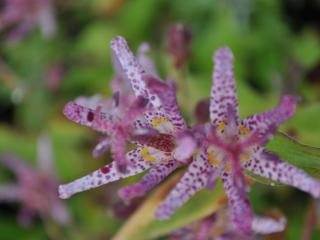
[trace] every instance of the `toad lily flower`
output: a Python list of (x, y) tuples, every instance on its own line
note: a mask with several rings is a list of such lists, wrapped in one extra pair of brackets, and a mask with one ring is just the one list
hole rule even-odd
[(23, 206), (18, 216), (18, 222), (24, 226), (29, 226), (32, 222), (33, 217), (38, 215), (43, 218), (50, 218), (61, 224), (66, 224), (70, 222), (70, 215), (64, 203), (58, 198), (56, 193), (57, 191), (58, 185), (56, 180), (52, 173), (53, 172), (51, 146), (47, 139), (43, 136), (39, 138), (38, 147), (38, 169), (33, 169), (25, 164), (23, 161), (10, 154), (0, 156), (0, 162), (12, 171), (15, 175), (17, 179), (17, 183), (12, 183), (2, 184), (0, 187), (0, 202), (19, 202)]
[(316, 197), (320, 196), (320, 182), (312, 178), (299, 169), (285, 162), (274, 154), (267, 151), (263, 146), (272, 136), (279, 125), (284, 122), (294, 114), (297, 98), (292, 96), (285, 96), (277, 107), (269, 111), (251, 116), (243, 120), (239, 119), (235, 80), (233, 74), (233, 55), (228, 48), (217, 49), (214, 58), (214, 68), (210, 104), (210, 126), (206, 126), (207, 141), (203, 145), (203, 150), (194, 161), (190, 164), (189, 168), (180, 181), (159, 207), (155, 215), (161, 219), (169, 218), (178, 208), (200, 189), (213, 184), (217, 177), (221, 177), (231, 210), (231, 219), (237, 230), (245, 234), (250, 234), (253, 226), (253, 214), (246, 193), (247, 187), (243, 170), (246, 169), (260, 176), (293, 186)]
[(14, 42), (21, 40), (33, 27), (37, 25), (40, 27), (42, 35), (46, 38), (51, 38), (55, 34), (56, 30), (56, 22), (54, 14), (53, 5), (51, 0), (2, 0), (3, 5), (3, 9), (0, 13), (0, 31), (8, 28), (8, 39)]
[[(139, 103), (134, 106), (129, 107), (128, 112), (120, 119), (111, 115), (107, 112), (102, 112), (100, 107), (96, 110), (91, 109), (72, 102), (67, 105), (64, 110), (65, 115), (71, 120), (99, 131), (111, 135), (113, 146), (112, 150), (114, 161), (98, 170), (73, 182), (60, 186), (59, 193), (61, 198), (67, 198), (76, 193), (84, 191), (95, 187), (140, 173), (150, 168), (152, 168), (139, 182), (122, 190), (121, 195), (126, 201), (130, 200), (133, 196), (142, 195), (161, 181), (179, 166), (186, 163), (193, 153), (196, 146), (190, 135), (177, 105), (174, 85), (172, 80), (164, 81), (160, 80), (154, 73), (148, 72), (141, 66), (132, 53), (127, 45), (126, 41), (121, 37), (117, 37), (112, 40), (111, 47), (113, 51), (114, 60), (118, 70), (122, 73), (123, 78), (129, 81), (135, 96), (134, 102)], [(137, 144), (137, 147), (125, 154), (126, 141)], [(116, 167), (119, 162), (124, 163), (125, 171)], [(141, 114), (144, 118), (139, 118)], [(187, 145), (188, 151), (185, 151)]]

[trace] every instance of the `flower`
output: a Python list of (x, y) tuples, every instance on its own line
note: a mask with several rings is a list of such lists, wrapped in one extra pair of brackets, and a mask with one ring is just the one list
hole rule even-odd
[(230, 221), (228, 215), (228, 211), (225, 209), (220, 209), (220, 210), (206, 217), (181, 228), (174, 231), (171, 235), (171, 240), (184, 240), (193, 239), (200, 240), (204, 239), (211, 240), (215, 239), (224, 240), (241, 240), (248, 239), (252, 240), (256, 239), (260, 239), (259, 235), (274, 233), (283, 231), (285, 228), (286, 222), (285, 218), (282, 217), (277, 220), (271, 218), (255, 216), (253, 219), (252, 227), (255, 234), (250, 237), (241, 235), (234, 227)]
[[(76, 193), (140, 173), (151, 168), (149, 172), (137, 183), (121, 190), (120, 194), (123, 199), (128, 201), (135, 196), (141, 196), (164, 179), (178, 167), (188, 162), (194, 151), (196, 144), (191, 137), (177, 104), (175, 92), (176, 91), (173, 80), (163, 81), (158, 78), (154, 72), (147, 72), (139, 63), (130, 50), (125, 40), (121, 37), (115, 37), (111, 43), (115, 66), (122, 79), (130, 82), (135, 97), (130, 106), (127, 106), (127, 112), (120, 117), (104, 110), (99, 106), (94, 110), (73, 102), (67, 103), (63, 113), (71, 120), (109, 135), (111, 150), (114, 161), (86, 176), (67, 184), (60, 185), (59, 194), (61, 198), (67, 198)], [(136, 148), (125, 154), (127, 142), (136, 144)], [(151, 65), (148, 60), (149, 70)]]
[(14, 41), (18, 41), (22, 39), (35, 25), (39, 25), (42, 33), (44, 37), (49, 38), (53, 36), (56, 31), (56, 23), (53, 9), (52, 4), (50, 0), (5, 0), (3, 10), (0, 14), (0, 30), (12, 28), (13, 29), (9, 31), (8, 36), (9, 40)]
[[(135, 102), (135, 96), (132, 89), (130, 84), (117, 59), (113, 54), (112, 60), (115, 71), (115, 75), (111, 82), (111, 89), (113, 94), (112, 99), (106, 99), (99, 95), (96, 95), (92, 97), (78, 97), (74, 102), (80, 105), (91, 109), (95, 109), (101, 106), (101, 111), (109, 114), (114, 118), (119, 119), (123, 119), (127, 117), (125, 115), (130, 108), (130, 106)], [(142, 43), (138, 50), (137, 57), (138, 61), (145, 70), (149, 73), (156, 76), (158, 75), (153, 63), (149, 57), (145, 54), (149, 51), (150, 47), (147, 43)], [(112, 137), (111, 139), (109, 135), (100, 139), (93, 151), (93, 157), (96, 158), (100, 156), (105, 152), (111, 147)], [(140, 125), (140, 120), (135, 123)]]
[(167, 219), (195, 193), (206, 186), (212, 186), (218, 177), (221, 177), (230, 208), (231, 219), (236, 229), (244, 234), (250, 234), (253, 229), (253, 214), (246, 193), (248, 187), (245, 178), (244, 169), (266, 178), (293, 186), (316, 197), (320, 196), (320, 182), (309, 176), (301, 170), (286, 162), (264, 148), (264, 144), (271, 138), (280, 124), (284, 122), (294, 114), (297, 101), (297, 97), (287, 95), (283, 97), (279, 105), (272, 110), (251, 116), (243, 120), (239, 119), (235, 80), (233, 74), (233, 56), (229, 48), (221, 48), (216, 51), (214, 58), (213, 86), (211, 91), (210, 108), (210, 124), (204, 125), (202, 129), (207, 138), (202, 145), (202, 150), (189, 166), (187, 171), (179, 182), (157, 209), (156, 216), (160, 219)]
[(12, 183), (2, 184), (0, 187), (0, 202), (21, 202), (22, 208), (18, 216), (18, 220), (21, 225), (26, 226), (30, 225), (34, 216), (38, 215), (45, 218), (49, 217), (61, 224), (66, 224), (70, 221), (70, 217), (66, 207), (56, 194), (58, 186), (57, 182), (52, 173), (53, 172), (51, 146), (49, 140), (44, 136), (40, 136), (38, 144), (38, 169), (34, 169), (24, 164), (23, 161), (14, 156), (15, 155), (8, 154), (0, 156), (0, 162), (13, 171), (17, 179), (17, 183)]

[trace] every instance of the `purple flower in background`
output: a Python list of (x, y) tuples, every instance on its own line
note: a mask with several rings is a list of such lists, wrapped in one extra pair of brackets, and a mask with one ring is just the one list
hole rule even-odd
[(51, 144), (46, 137), (43, 136), (39, 138), (38, 147), (38, 156), (37, 169), (34, 169), (26, 165), (23, 160), (18, 159), (14, 155), (10, 154), (0, 156), (0, 162), (8, 168), (15, 174), (18, 183), (9, 183), (0, 185), (0, 202), (17, 202), (21, 203), (22, 208), (18, 216), (19, 223), (24, 226), (29, 226), (32, 222), (33, 217), (38, 216), (45, 218), (50, 218), (61, 224), (66, 224), (70, 221), (70, 217), (66, 207), (56, 194), (58, 187), (57, 181), (53, 175), (52, 156)]
[(217, 212), (196, 222), (190, 224), (182, 228), (178, 229), (171, 234), (171, 240), (204, 240), (202, 239), (211, 240), (250, 240), (261, 239), (258, 235), (280, 232), (285, 229), (286, 221), (283, 217), (278, 220), (272, 218), (260, 217), (254, 217), (253, 219), (252, 228), (255, 234), (255, 235), (249, 237), (241, 235), (234, 227), (230, 220), (228, 216), (228, 212), (226, 209), (222, 209)]
[(3, 10), (0, 14), (0, 32), (4, 29), (8, 29), (8, 40), (15, 42), (21, 40), (35, 25), (39, 26), (44, 37), (49, 38), (53, 36), (56, 30), (56, 24), (51, 0), (5, 0), (3, 4)]
[(180, 181), (157, 209), (156, 216), (161, 219), (167, 219), (194, 194), (204, 187), (213, 185), (217, 177), (221, 177), (228, 200), (230, 208), (231, 219), (236, 229), (245, 234), (250, 234), (254, 229), (253, 214), (246, 193), (248, 187), (245, 181), (244, 168), (260, 176), (293, 186), (316, 197), (320, 196), (320, 182), (310, 177), (301, 170), (287, 163), (274, 154), (267, 151), (263, 146), (273, 135), (280, 124), (284, 122), (294, 114), (297, 98), (292, 96), (285, 96), (277, 107), (269, 111), (251, 116), (243, 120), (239, 119), (235, 80), (233, 74), (233, 56), (229, 48), (221, 48), (216, 51), (214, 58), (215, 64), (214, 68), (210, 104), (210, 124), (204, 125), (202, 130), (207, 137), (202, 146), (202, 151), (193, 161)]
[[(116, 81), (128, 81), (132, 88), (133, 98), (125, 93), (123, 99), (130, 98), (126, 100), (122, 100), (122, 86), (118, 92), (114, 93), (116, 105), (121, 104), (121, 101), (125, 101), (125, 107), (119, 115), (105, 109), (100, 105), (94, 109), (86, 107), (75, 102), (68, 103), (64, 110), (65, 115), (71, 120), (99, 131), (108, 135), (108, 140), (114, 161), (98, 170), (73, 182), (59, 186), (59, 193), (61, 198), (67, 198), (76, 193), (100, 186), (107, 183), (138, 174), (146, 170), (151, 169), (140, 181), (121, 190), (120, 195), (126, 202), (135, 196), (141, 196), (165, 178), (178, 167), (187, 163), (195, 150), (196, 144), (190, 135), (176, 102), (176, 91), (173, 80), (163, 81), (158, 78), (151, 61), (144, 55), (145, 48), (138, 55), (139, 63), (127, 45), (126, 41), (121, 37), (117, 37), (112, 40), (111, 47), (113, 51), (113, 59), (117, 74), (118, 80), (113, 80), (119, 85), (127, 87), (126, 83), (121, 83)], [(124, 154), (128, 143), (134, 143), (136, 148)]]

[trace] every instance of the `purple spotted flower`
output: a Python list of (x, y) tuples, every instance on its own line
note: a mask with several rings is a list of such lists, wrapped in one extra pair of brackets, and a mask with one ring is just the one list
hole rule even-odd
[(14, 173), (18, 183), (8, 183), (0, 185), (0, 202), (9, 203), (16, 202), (21, 203), (22, 208), (18, 216), (19, 223), (24, 226), (28, 226), (32, 223), (32, 219), (36, 216), (39, 216), (43, 218), (50, 218), (61, 224), (67, 224), (70, 220), (69, 212), (63, 202), (58, 197), (56, 193), (58, 188), (58, 184), (57, 181), (53, 175), (52, 156), (50, 143), (46, 137), (42, 136), (39, 140), (38, 147), (38, 169), (34, 169), (24, 164), (24, 161), (19, 159), (12, 154), (8, 154), (0, 156), (0, 162)]
[(8, 30), (8, 39), (12, 41), (18, 41), (22, 39), (35, 25), (39, 26), (44, 37), (48, 38), (52, 37), (56, 30), (56, 25), (52, 3), (50, 0), (5, 0), (3, 3), (3, 11), (0, 12), (0, 31), (4, 29)]
[(289, 95), (283, 97), (279, 105), (272, 110), (251, 116), (243, 120), (239, 119), (238, 105), (235, 82), (233, 74), (233, 56), (229, 48), (221, 48), (216, 51), (214, 58), (214, 68), (210, 104), (210, 124), (205, 125), (202, 130), (206, 138), (202, 145), (202, 150), (189, 166), (187, 171), (179, 182), (156, 211), (156, 216), (160, 219), (167, 219), (194, 194), (201, 189), (208, 186), (212, 186), (219, 176), (222, 180), (229, 204), (231, 219), (236, 229), (243, 234), (250, 234), (253, 230), (254, 221), (253, 214), (246, 194), (248, 187), (245, 180), (244, 169), (266, 178), (296, 187), (301, 190), (309, 193), (314, 197), (320, 197), (320, 182), (309, 176), (301, 170), (289, 164), (264, 148), (264, 144), (271, 138), (280, 124), (284, 122), (294, 114), (297, 98)]
[(255, 234), (249, 237), (241, 235), (234, 227), (229, 218), (227, 209), (221, 209), (213, 214), (174, 231), (171, 235), (171, 240), (204, 240), (202, 239), (211, 240), (256, 240), (261, 239), (259, 235), (274, 233), (283, 231), (285, 229), (286, 221), (283, 217), (278, 220), (272, 218), (262, 217), (257, 216), (253, 218), (252, 228)]
[[(188, 162), (195, 149), (196, 145), (187, 128), (176, 102), (175, 87), (173, 80), (162, 81), (158, 78), (151, 61), (142, 53), (147, 49), (143, 48), (138, 55), (139, 62), (131, 52), (125, 40), (121, 36), (112, 40), (111, 47), (113, 51), (113, 58), (117, 73), (122, 81), (128, 81), (132, 88), (133, 98), (128, 101), (121, 115), (116, 115), (99, 105), (96, 109), (89, 108), (75, 102), (68, 103), (64, 110), (65, 115), (71, 120), (109, 135), (110, 147), (114, 161), (90, 174), (72, 182), (60, 186), (59, 193), (61, 198), (67, 198), (76, 193), (84, 191), (95, 187), (140, 173), (146, 170), (151, 169), (140, 181), (121, 190), (120, 195), (125, 201), (129, 201), (132, 197), (143, 195), (166, 177), (178, 167)], [(127, 144), (135, 143), (135, 148), (125, 154)], [(117, 98), (121, 100), (121, 90)]]

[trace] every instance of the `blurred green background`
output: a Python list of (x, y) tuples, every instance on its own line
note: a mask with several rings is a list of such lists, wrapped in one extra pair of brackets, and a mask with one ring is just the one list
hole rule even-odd
[[(87, 96), (98, 94), (110, 96), (109, 82), (113, 75), (109, 43), (114, 36), (121, 35), (126, 38), (131, 48), (136, 50), (140, 43), (146, 41), (152, 45), (151, 54), (163, 78), (173, 74), (170, 57), (167, 51), (168, 28), (175, 23), (183, 23), (192, 29), (192, 57), (188, 63), (185, 83), (191, 90), (191, 100), (183, 110), (186, 115), (192, 112), (197, 101), (209, 96), (212, 70), (212, 54), (215, 49), (222, 46), (230, 46), (235, 56), (235, 72), (237, 81), (241, 116), (244, 117), (255, 112), (263, 111), (275, 105), (283, 93), (289, 93), (301, 96), (301, 100), (295, 117), (284, 125), (282, 129), (304, 143), (320, 147), (320, 2), (316, 0), (255, 0), (173, 0), (95, 0), (89, 1), (51, 0), (54, 11), (56, 30), (52, 37), (44, 36), (37, 23), (17, 42), (7, 37), (14, 26), (3, 28), (0, 34), (0, 153), (14, 153), (31, 166), (35, 164), (37, 138), (43, 132), (52, 140), (54, 161), (58, 182), (67, 182), (92, 171), (110, 160), (107, 154), (96, 162), (91, 156), (91, 151), (99, 134), (68, 121), (62, 114), (63, 105), (78, 96)], [(16, 220), (19, 204), (0, 203), (0, 239), (108, 239), (116, 233), (125, 221), (112, 211), (119, 201), (115, 193), (118, 186), (127, 183), (130, 179), (110, 184), (95, 190), (77, 195), (64, 202), (68, 205), (73, 221), (69, 226), (62, 226), (38, 218), (30, 228), (24, 228), (18, 225)], [(314, 202), (308, 195), (288, 187), (271, 188), (267, 186), (256, 184), (249, 196), (255, 212), (262, 213), (268, 209), (277, 208), (288, 217), (288, 228), (285, 233), (286, 239), (301, 239), (307, 223), (307, 211)], [(0, 182), (6, 182), (13, 180), (13, 176), (1, 165), (0, 170)], [(320, 239), (320, 230), (314, 230), (311, 239)], [(20, 14), (35, 14), (30, 9), (24, 9)], [(6, 9), (4, 2), (0, 7), (1, 16)]]

